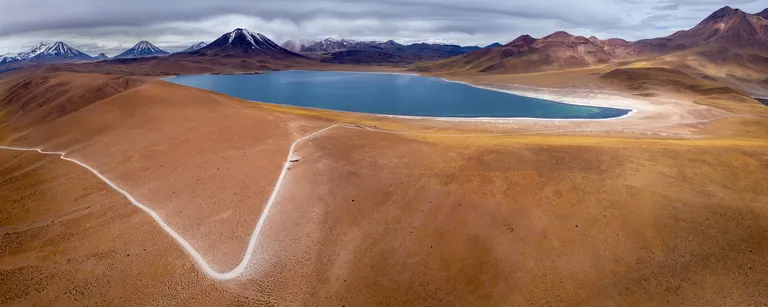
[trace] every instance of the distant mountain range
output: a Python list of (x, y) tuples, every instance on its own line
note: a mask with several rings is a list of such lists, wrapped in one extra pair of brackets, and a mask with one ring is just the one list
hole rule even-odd
[[(270, 55), (278, 57), (305, 57), (302, 53), (324, 62), (355, 64), (400, 64), (443, 59), (480, 49), (475, 46), (464, 47), (456, 45), (432, 44), (423, 43), (404, 45), (391, 40), (382, 42), (376, 41), (360, 41), (330, 38), (320, 41), (299, 40), (295, 41), (287, 41), (280, 46), (262, 34), (252, 32), (245, 29), (236, 29), (227, 33), (210, 44), (203, 42), (196, 43), (174, 54), (186, 54), (215, 56), (224, 54), (253, 55)], [(41, 43), (27, 51), (16, 54), (0, 55), (0, 65), (45, 63), (91, 61), (100, 61), (114, 59), (125, 59), (167, 56), (171, 54), (148, 41), (140, 41), (134, 46), (111, 58), (102, 53), (95, 57), (86, 54), (62, 42), (53, 44)]]
[(763, 16), (768, 15), (768, 9), (756, 14), (750, 14), (727, 6), (715, 12), (691, 29), (677, 32), (669, 36), (632, 42), (616, 38), (601, 40), (595, 37), (575, 36), (563, 31), (559, 31), (538, 39), (527, 35), (523, 35), (504, 45), (486, 48), (441, 61), (420, 65), (417, 70), (434, 72), (467, 71), (502, 73), (524, 73), (576, 68), (599, 64), (603, 64), (635, 58), (657, 56), (677, 51), (700, 47), (726, 47), (734, 50), (745, 49), (768, 51), (768, 20)]
[[(753, 51), (768, 54), (768, 8), (754, 15), (729, 7), (723, 7), (710, 15), (691, 29), (677, 32), (668, 36), (631, 42), (619, 38), (601, 39), (594, 37), (576, 36), (564, 31), (558, 31), (540, 38), (522, 35), (506, 44), (496, 43), (484, 47), (421, 43), (404, 45), (393, 41), (362, 41), (329, 38), (321, 41), (299, 40), (287, 41), (280, 46), (264, 35), (240, 28), (224, 34), (209, 44), (198, 43), (171, 55), (147, 41), (143, 41), (110, 60), (103, 54), (94, 58), (61, 42), (53, 44), (42, 43), (25, 52), (0, 56), (0, 67), (20, 67), (36, 63), (102, 61), (103, 65), (111, 64), (130, 65), (163, 60), (163, 72), (154, 67), (145, 69), (148, 74), (169, 74), (183, 68), (184, 72), (208, 71), (209, 66), (224, 65), (229, 69), (275, 69), (296, 66), (295, 59), (303, 65), (310, 63), (409, 65), (414, 70), (426, 72), (470, 72), (506, 74), (540, 72), (611, 64), (661, 56), (684, 50), (696, 50), (691, 56), (700, 60), (705, 59), (715, 65), (726, 63), (749, 69), (753, 76), (768, 70), (768, 58)], [(199, 57), (217, 58), (215, 65)], [(133, 61), (147, 58), (152, 60)]]
[(345, 64), (385, 63), (389, 64), (416, 62), (447, 58), (480, 49), (480, 47), (474, 46), (463, 47), (455, 45), (421, 43), (406, 45), (400, 44), (392, 40), (383, 42), (375, 41), (356, 41), (356, 40), (328, 38), (322, 41), (300, 40), (296, 41), (290, 40), (283, 43), (282, 47), (295, 52), (306, 54), (326, 62)]
[(27, 51), (16, 54), (8, 54), (0, 56), (0, 64), (10, 64), (23, 62), (38, 63), (67, 62), (82, 61), (93, 60), (94, 58), (62, 42), (57, 42), (53, 44), (42, 42)]

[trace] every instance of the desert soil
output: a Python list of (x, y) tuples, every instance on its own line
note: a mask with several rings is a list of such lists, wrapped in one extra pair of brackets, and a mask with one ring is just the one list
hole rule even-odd
[[(70, 98), (48, 97), (38, 105), (3, 110), (12, 123), (1, 127), (6, 146), (39, 147), (88, 163), (156, 212), (195, 247), (216, 270), (226, 271), (238, 264), (294, 139), (341, 122), (377, 130), (335, 127), (297, 145), (298, 162), (290, 167), (244, 275), (224, 282), (206, 276), (183, 249), (148, 216), (84, 168), (49, 154), (0, 150), (0, 304), (11, 305), (517, 305), (674, 305), (767, 305), (768, 247), (768, 124), (764, 118), (716, 117), (734, 111), (685, 102), (683, 98), (640, 98), (632, 103), (650, 110), (670, 110), (626, 118), (646, 128), (610, 127), (611, 121), (562, 121), (454, 122), (379, 117), (258, 104), (155, 80), (133, 80), (137, 84), (102, 96), (89, 96), (95, 86), (126, 81), (104, 76), (61, 73), (46, 76), (54, 85), (45, 89), (75, 94)], [(35, 98), (36, 88), (19, 90), (13, 99)], [(675, 124), (689, 119), (709, 121)], [(87, 98), (89, 104), (72, 105)], [(6, 94), (10, 85), (0, 83)]]

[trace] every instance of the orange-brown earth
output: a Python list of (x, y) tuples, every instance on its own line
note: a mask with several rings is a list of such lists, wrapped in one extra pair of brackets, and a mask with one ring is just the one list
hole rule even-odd
[[(0, 304), (81, 305), (520, 305), (598, 304), (605, 305), (767, 305), (768, 211), (768, 121), (760, 118), (727, 117), (693, 124), (624, 128), (625, 124), (672, 123), (679, 119), (715, 118), (717, 113), (764, 117), (764, 109), (735, 107), (739, 102), (716, 95), (719, 104), (683, 103), (684, 98), (709, 96), (686, 92), (648, 110), (673, 110), (678, 118), (649, 112), (610, 127), (611, 121), (560, 121), (454, 122), (389, 118), (258, 104), (152, 79), (72, 73), (32, 74), (23, 71), (0, 79), (3, 117), (2, 144), (61, 151), (92, 166), (154, 210), (193, 245), (217, 271), (228, 271), (239, 262), (293, 140), (336, 123), (350, 123), (383, 131), (336, 127), (296, 145), (299, 162), (290, 167), (245, 274), (231, 281), (218, 281), (207, 277), (177, 243), (148, 216), (84, 168), (48, 154), (0, 150)], [(525, 77), (505, 76), (453, 76), (466, 81), (500, 86)], [(593, 78), (607, 90), (613, 82), (582, 72), (572, 73)], [(534, 133), (555, 128), (577, 132), (505, 135), (497, 134)], [(563, 85), (555, 76), (544, 74), (539, 82)], [(434, 134), (475, 134), (450, 138)], [(664, 97), (643, 97), (650, 102)]]

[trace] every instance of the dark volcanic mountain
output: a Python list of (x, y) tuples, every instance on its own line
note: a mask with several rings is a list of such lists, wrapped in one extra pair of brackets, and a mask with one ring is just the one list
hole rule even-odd
[(502, 44), (498, 42), (495, 42), (483, 48), (490, 48), (501, 47), (502, 45)]
[(103, 53), (101, 53), (95, 57), (94, 58), (94, 59), (99, 60), (106, 60), (110, 59), (110, 57)]
[(195, 51), (207, 46), (208, 45), (204, 42), (201, 42), (194, 44), (176, 53), (179, 53)]
[(141, 41), (135, 45), (131, 48), (118, 55), (114, 57), (115, 59), (130, 58), (136, 58), (158, 56), (162, 56), (169, 55), (169, 53), (159, 48), (147, 41)]
[(63, 62), (69, 62), (91, 60), (94, 58), (62, 42), (57, 42), (48, 47), (43, 51), (28, 59), (28, 61), (38, 63)]
[(255, 33), (245, 29), (238, 28), (233, 31), (223, 35), (205, 47), (190, 53), (194, 55), (240, 57), (247, 57), (262, 56), (281, 59), (282, 58), (305, 58), (305, 57), (281, 47), (265, 36), (259, 33)]

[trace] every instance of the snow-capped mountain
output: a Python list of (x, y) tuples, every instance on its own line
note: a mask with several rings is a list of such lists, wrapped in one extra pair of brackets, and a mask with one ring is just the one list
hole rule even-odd
[(141, 57), (162, 56), (169, 55), (169, 53), (161, 49), (147, 41), (141, 41), (135, 45), (131, 48), (116, 56), (113, 58), (137, 58)]
[(283, 43), (282, 47), (295, 52), (312, 53), (330, 53), (349, 50), (379, 50), (385, 48), (401, 47), (403, 46), (393, 41), (382, 42), (374, 41), (359, 41), (348, 39), (335, 39), (330, 37), (321, 41), (303, 40), (294, 41), (290, 40)]
[(281, 47), (294, 52), (301, 52), (302, 49), (307, 46), (317, 43), (317, 41), (310, 40), (304, 39), (301, 39), (297, 40), (288, 40), (281, 44)]
[(444, 44), (417, 43), (406, 45), (401, 44), (393, 40), (383, 41), (359, 41), (347, 39), (340, 39), (328, 38), (321, 41), (309, 41), (305, 40), (295, 41), (288, 41), (282, 45), (302, 53), (313, 54), (323, 54), (330, 57), (323, 57), (324, 61), (340, 63), (377, 63), (399, 61), (404, 63), (409, 62), (437, 60), (448, 58), (476, 50), (481, 48), (476, 46), (463, 46)]
[(339, 40), (331, 38), (326, 38), (326, 39), (303, 47), (301, 52), (319, 52), (324, 53), (341, 51), (355, 49), (364, 49), (368, 46), (372, 44), (372, 42), (360, 42), (353, 40), (341, 39)]
[(252, 32), (246, 29), (239, 28), (223, 35), (205, 47), (193, 52), (198, 55), (223, 55), (252, 56), (289, 57), (298, 57), (303, 58), (303, 56), (281, 47), (265, 36), (259, 33)]
[(9, 53), (4, 54), (0, 55), (0, 64), (4, 64), (13, 62), (18, 61), (17, 54)]
[(4, 64), (7, 63), (24, 61), (29, 59), (33, 57), (46, 50), (46, 49), (52, 45), (46, 42), (42, 42), (37, 45), (33, 47), (26, 51), (15, 54), (8, 53), (0, 56), (0, 64)]
[(57, 42), (50, 46), (49, 46), (44, 50), (29, 58), (29, 61), (36, 62), (63, 62), (85, 60), (92, 60), (93, 57), (70, 46), (62, 42)]
[(183, 50), (176, 52), (179, 53), (195, 51), (207, 46), (208, 45), (204, 42), (201, 42), (194, 44)]
[(100, 53), (100, 54), (94, 57), (94, 59), (99, 60), (106, 60), (110, 59), (110, 57), (103, 53)]

